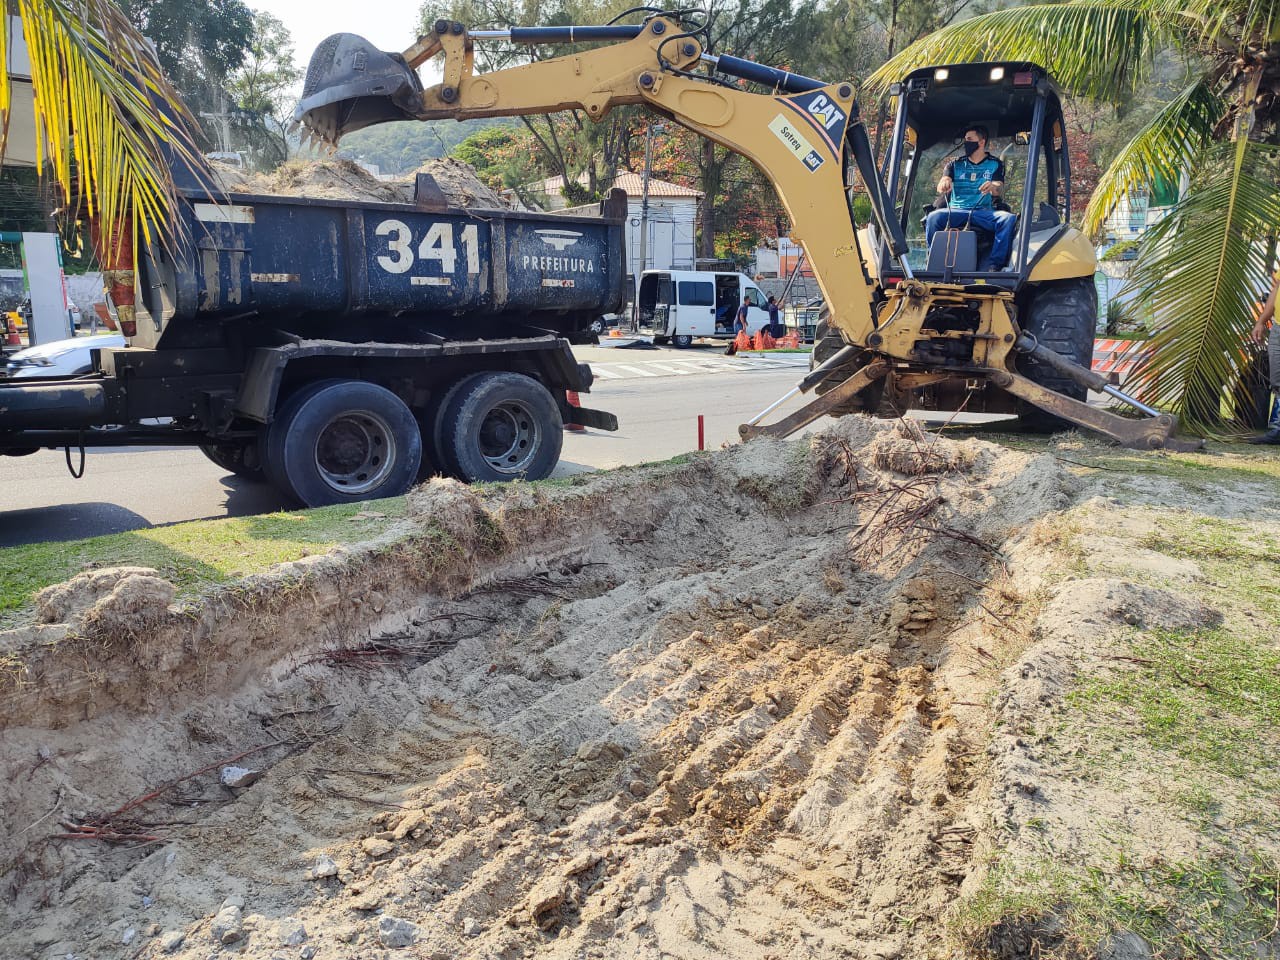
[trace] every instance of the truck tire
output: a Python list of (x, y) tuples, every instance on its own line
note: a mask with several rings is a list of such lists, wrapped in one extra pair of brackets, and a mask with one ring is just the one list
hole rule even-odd
[(423, 429), (424, 445), (424, 461), (430, 460), (434, 468), (434, 474), (463, 480), (458, 463), (450, 455), (450, 449), (446, 439), (446, 423), (445, 412), (464, 385), (483, 374), (473, 373), (452, 381), (442, 383), (438, 391), (434, 393), (427, 406), (423, 419), (428, 426)]
[(407, 405), (388, 389), (364, 381), (324, 380), (304, 387), (286, 401), (265, 432), (261, 458), (267, 475), (283, 493), (310, 507), (395, 496), (405, 493), (415, 483), (422, 457), (422, 440), (419, 425)]
[(199, 448), (208, 459), (221, 468), (240, 477), (251, 480), (264, 480), (265, 476), (260, 456), (259, 444), (255, 441), (227, 442), (213, 444), (201, 444)]
[(685, 349), (691, 347), (693, 340), (692, 335), (673, 335), (671, 339), (672, 346), (679, 349)]
[[(1097, 291), (1092, 277), (1043, 282), (1035, 292), (1021, 324), (1023, 331), (1031, 334), (1043, 345), (1086, 369), (1091, 366), (1097, 317)], [(1087, 400), (1088, 389), (1026, 355), (1017, 358), (1018, 371), (1035, 383), (1082, 402)], [(1021, 423), (1030, 429), (1049, 432), (1070, 429), (1071, 424), (1028, 403), (1020, 402), (1018, 415)]]
[(540, 382), (522, 374), (506, 372), (482, 372), (463, 379), (446, 396), (435, 431), (445, 471), (466, 482), (494, 482), (518, 479), (536, 480), (548, 477), (558, 463), (563, 440), (563, 422), (557, 402)]

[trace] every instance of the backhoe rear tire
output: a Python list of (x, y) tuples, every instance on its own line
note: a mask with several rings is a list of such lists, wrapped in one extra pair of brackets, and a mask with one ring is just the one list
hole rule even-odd
[[(1097, 319), (1097, 291), (1092, 277), (1040, 282), (1021, 321), (1022, 330), (1034, 336), (1039, 343), (1086, 369), (1091, 366)], [(1083, 402), (1087, 400), (1088, 389), (1024, 354), (1017, 359), (1019, 372), (1034, 382), (1070, 398)], [(1074, 425), (1023, 401), (1019, 405), (1019, 420), (1027, 428), (1048, 433), (1070, 429)]]
[[(828, 311), (823, 308), (815, 328), (813, 348), (810, 359), (810, 371), (845, 347), (845, 342), (838, 332), (831, 328), (828, 321)], [(873, 383), (856, 396), (834, 408), (829, 415), (835, 417), (853, 413), (877, 412), (881, 404), (884, 386), (882, 380)], [(820, 396), (840, 385), (848, 375), (860, 368), (860, 363), (852, 362), (842, 368), (843, 374), (822, 381), (813, 390)]]

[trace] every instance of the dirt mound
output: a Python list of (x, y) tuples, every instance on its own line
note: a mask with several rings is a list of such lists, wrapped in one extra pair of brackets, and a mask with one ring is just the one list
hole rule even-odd
[(464, 162), (451, 158), (429, 160), (407, 177), (393, 180), (381, 180), (352, 161), (340, 158), (327, 158), (313, 161), (291, 160), (269, 173), (258, 174), (245, 172), (217, 162), (212, 163), (216, 178), (224, 191), (237, 193), (396, 203), (412, 203), (415, 198), (417, 173), (425, 173), (432, 177), (452, 206), (467, 208), (501, 209), (508, 206), (497, 194), (479, 180), (473, 168)]
[(104, 615), (113, 610), (155, 608), (165, 609), (174, 596), (173, 585), (162, 579), (154, 569), (139, 567), (117, 567), (89, 571), (78, 575), (68, 582), (47, 587), (35, 597), (37, 620), (46, 624), (65, 623), (83, 626), (86, 620), (101, 621)]
[[(207, 957), (221, 944), (250, 959), (308, 947), (317, 960), (366, 956), (606, 957), (946, 957), (939, 919), (980, 866), (973, 853), (990, 827), (994, 788), (983, 779), (982, 729), (970, 712), (993, 688), (982, 659), (1022, 600), (1009, 581), (1009, 539), (1026, 531), (1022, 518), (1061, 506), (1075, 487), (1051, 460), (849, 419), (804, 443), (756, 442), (690, 461), (551, 484), (476, 490), (438, 482), (411, 495), (411, 531), (395, 544), (309, 563), (166, 614), (143, 640), (119, 645), (52, 626), (8, 639), (11, 657), (26, 666), (0, 697), (1, 862), (11, 924), (0, 932), (0, 956)], [(222, 785), (226, 765), (264, 774), (243, 789)]]

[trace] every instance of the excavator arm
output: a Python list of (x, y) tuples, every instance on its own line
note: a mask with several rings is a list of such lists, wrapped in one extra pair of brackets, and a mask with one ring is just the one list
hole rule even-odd
[[(673, 14), (649, 15), (643, 23), (469, 31), (462, 23), (442, 19), (403, 54), (384, 54), (353, 33), (329, 37), (312, 57), (296, 117), (315, 138), (333, 145), (346, 133), (374, 124), (396, 120), (465, 119), (529, 115), (577, 109), (598, 121), (616, 106), (640, 104), (749, 159), (772, 183), (792, 222), (792, 236), (802, 244), (827, 305), (829, 323), (847, 343), (786, 396), (739, 430), (743, 436), (786, 436), (892, 371), (900, 383), (923, 386), (945, 374), (989, 381), (1035, 405), (1135, 447), (1167, 447), (1177, 423), (1107, 386), (1107, 391), (1147, 413), (1148, 420), (1127, 420), (1039, 387), (1016, 372), (1013, 352), (1022, 349), (1048, 362), (1048, 350), (1020, 332), (1013, 317), (1012, 295), (997, 289), (916, 281), (906, 257), (906, 240), (880, 178), (851, 82), (828, 83), (730, 56), (713, 56), (703, 48), (703, 30)], [(874, 220), (904, 279), (883, 288), (869, 274), (846, 193), (846, 170), (855, 170), (869, 196)], [(543, 44), (614, 41), (606, 45), (477, 75), (474, 44), (488, 41)], [(788, 398), (834, 376), (844, 381), (838, 388), (774, 426), (760, 427), (758, 422)], [(442, 82), (424, 90), (414, 68), (443, 54)], [(1069, 375), (1098, 390), (1097, 376), (1068, 363)], [(959, 328), (936, 321), (965, 311), (974, 321)], [(766, 88), (767, 92), (747, 90), (740, 80)]]
[[(316, 136), (331, 143), (358, 127), (390, 119), (464, 119), (528, 115), (578, 109), (597, 121), (618, 105), (641, 104), (751, 160), (773, 184), (793, 225), (792, 237), (803, 243), (831, 313), (831, 322), (851, 344), (864, 345), (877, 326), (872, 311), (876, 288), (869, 279), (859, 250), (855, 225), (844, 200), (846, 144), (849, 155), (867, 165), (861, 176), (865, 184), (878, 186), (871, 150), (850, 82), (830, 84), (736, 58), (707, 56), (699, 39), (669, 17), (654, 17), (643, 24), (469, 32), (458, 23), (443, 20), (399, 58), (369, 50), (361, 38), (343, 34), (316, 58), (308, 76), (325, 74), (329, 79), (300, 101), (299, 118)], [(619, 43), (478, 75), (474, 71), (474, 42), (498, 38), (521, 42), (561, 42), (613, 39)], [(401, 82), (394, 95), (361, 96), (342, 78), (363, 53), (366, 73), (377, 55), (386, 74), (372, 86)], [(443, 53), (443, 82), (424, 90), (416, 90), (411, 68)], [(896, 227), (898, 252), (905, 256), (906, 244), (899, 226), (879, 202), (881, 226), (891, 236)], [(774, 89), (767, 95), (714, 79), (716, 74), (764, 83)], [(692, 73), (704, 65), (712, 67), (713, 76)]]

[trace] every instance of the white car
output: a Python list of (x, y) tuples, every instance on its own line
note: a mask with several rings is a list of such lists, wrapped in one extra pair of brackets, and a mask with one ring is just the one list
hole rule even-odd
[(91, 352), (95, 349), (122, 348), (127, 345), (125, 337), (118, 333), (104, 334), (60, 340), (21, 350), (8, 357), (6, 364), (7, 376), (12, 379), (72, 376), (87, 373), (92, 370)]

